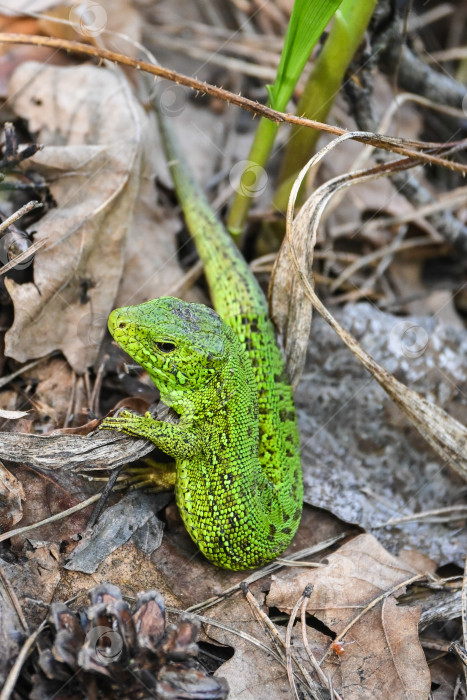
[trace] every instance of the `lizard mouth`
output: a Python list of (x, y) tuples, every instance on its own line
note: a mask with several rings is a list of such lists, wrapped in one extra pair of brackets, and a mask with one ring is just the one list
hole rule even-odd
[(108, 330), (115, 339), (115, 334), (120, 330), (125, 330), (128, 324), (121, 316), (117, 310), (113, 310), (108, 319)]

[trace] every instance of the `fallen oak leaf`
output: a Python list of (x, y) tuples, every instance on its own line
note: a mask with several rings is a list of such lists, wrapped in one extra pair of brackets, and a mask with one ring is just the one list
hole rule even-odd
[(402, 592), (407, 583), (423, 576), (404, 561), (390, 554), (370, 535), (360, 535), (327, 557), (326, 567), (304, 571), (290, 578), (274, 579), (267, 600), (269, 606), (290, 612), (306, 587), (314, 585), (305, 610), (336, 635), (334, 641), (355, 642), (346, 646), (336, 665), (336, 655), (332, 653), (330, 636), (328, 644), (322, 633), (308, 625), (307, 629), (310, 646), (315, 656), (322, 657), (323, 672), (331, 674), (333, 684), (347, 700), (362, 700), (369, 697), (381, 699), (390, 697), (395, 700), (426, 700), (430, 690), (430, 674), (418, 637), (418, 624), (421, 608), (397, 606), (393, 593)]
[(50, 191), (59, 207), (50, 210), (35, 226), (34, 283), (19, 285), (8, 279), (6, 284), (15, 308), (14, 324), (6, 336), (6, 354), (22, 362), (58, 349), (64, 353), (74, 370), (80, 373), (95, 362), (106, 327), (106, 319), (113, 305), (123, 268), (124, 240), (131, 221), (139, 183), (146, 118), (124, 77), (116, 71), (87, 66), (63, 68), (26, 62), (16, 70), (10, 82), (10, 96), (15, 112), (29, 123), (30, 130), (38, 133), (38, 138), (45, 147), (31, 162), (50, 182)]

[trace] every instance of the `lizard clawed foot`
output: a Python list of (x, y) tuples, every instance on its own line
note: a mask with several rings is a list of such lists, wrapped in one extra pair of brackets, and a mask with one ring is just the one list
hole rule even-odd
[(154, 419), (150, 413), (146, 412), (144, 416), (133, 413), (127, 410), (123, 410), (116, 416), (110, 416), (103, 419), (99, 426), (99, 430), (115, 430), (130, 435), (150, 439), (151, 428), (154, 424)]
[[(138, 486), (149, 486), (151, 491), (165, 491), (173, 488), (176, 480), (175, 464), (158, 462), (151, 459), (145, 459), (146, 467), (128, 467), (124, 470)], [(111, 416), (104, 418), (99, 426), (99, 430), (116, 430), (129, 435), (151, 439), (151, 434), (157, 424), (150, 412), (146, 412), (144, 416), (123, 409), (117, 416)]]
[(129, 467), (125, 470), (135, 482), (137, 485), (141, 482), (141, 485), (148, 486), (150, 491), (164, 491), (173, 489), (176, 481), (176, 468), (174, 463), (162, 463), (148, 458), (144, 460), (146, 466)]

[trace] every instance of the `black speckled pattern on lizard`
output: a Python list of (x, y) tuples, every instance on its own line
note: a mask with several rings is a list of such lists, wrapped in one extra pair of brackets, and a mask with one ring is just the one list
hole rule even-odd
[(271, 321), (267, 318), (267, 302), (256, 280), (236, 247), (191, 177), (166, 120), (160, 116), (166, 151), (178, 197), (204, 266), (216, 310), (167, 297), (113, 311), (109, 319), (109, 329), (120, 346), (146, 369), (161, 392), (161, 399), (180, 413), (180, 423), (175, 425), (128, 413), (104, 420), (100, 427), (118, 429), (130, 434), (147, 437), (176, 460), (176, 499), (187, 530), (205, 556), (218, 566), (233, 569), (253, 568), (272, 560), (284, 551), (292, 539), (300, 521), (303, 493), (299, 440), (292, 392)]

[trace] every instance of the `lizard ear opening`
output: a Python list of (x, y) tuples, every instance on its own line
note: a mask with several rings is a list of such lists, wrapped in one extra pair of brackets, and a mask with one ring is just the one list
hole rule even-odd
[(174, 343), (168, 342), (155, 342), (154, 345), (156, 349), (163, 353), (168, 354), (172, 352), (176, 349), (176, 345)]

